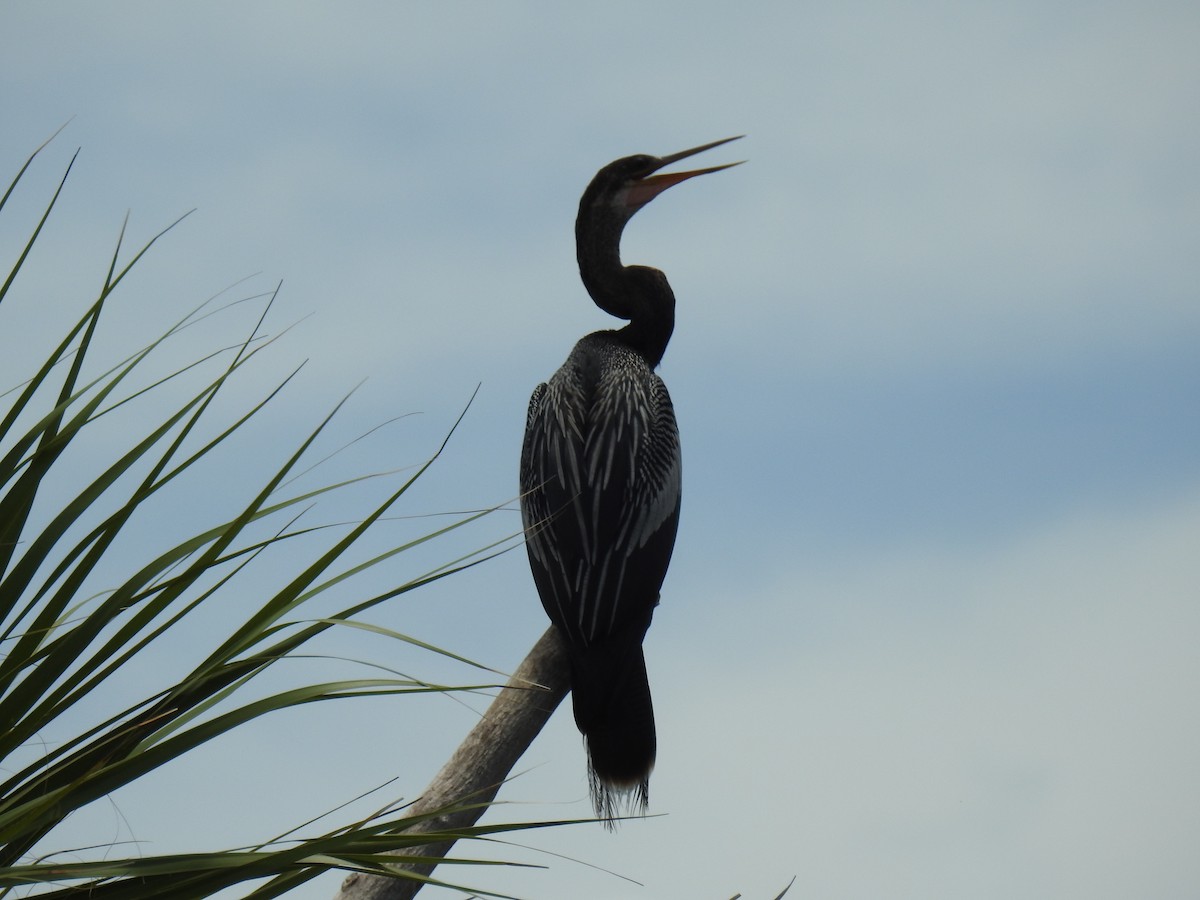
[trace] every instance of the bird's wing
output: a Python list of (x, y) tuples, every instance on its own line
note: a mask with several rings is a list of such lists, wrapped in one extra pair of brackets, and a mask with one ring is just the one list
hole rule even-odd
[(578, 636), (572, 604), (574, 571), (585, 552), (579, 526), (568, 528), (568, 519), (578, 514), (578, 498), (581, 492), (584, 436), (583, 409), (576, 384), (560, 370), (548, 384), (539, 385), (531, 397), (520, 468), (521, 509), (527, 549), (536, 586), (547, 614), (570, 641), (578, 641)]
[(678, 519), (681, 471), (678, 438), (672, 405), (664, 383), (655, 374), (608, 372), (585, 398), (578, 379), (556, 377), (533, 393), (522, 461), (522, 506), (532, 569), (546, 611), (572, 642), (587, 645), (628, 628), (646, 629), (668, 565)]

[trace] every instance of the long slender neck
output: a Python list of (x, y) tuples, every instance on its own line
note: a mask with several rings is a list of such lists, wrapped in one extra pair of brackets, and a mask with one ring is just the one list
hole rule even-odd
[(619, 244), (626, 218), (619, 217), (610, 207), (581, 207), (576, 223), (577, 256), (582, 282), (596, 305), (612, 315), (628, 320), (630, 324), (614, 333), (617, 337), (644, 357), (652, 369), (661, 361), (673, 331), (675, 299), (665, 274), (659, 270), (643, 266), (624, 266), (620, 259)]

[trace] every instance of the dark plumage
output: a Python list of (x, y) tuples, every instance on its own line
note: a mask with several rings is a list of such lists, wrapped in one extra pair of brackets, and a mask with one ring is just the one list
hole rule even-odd
[(681, 466), (678, 431), (667, 387), (655, 372), (674, 329), (674, 296), (663, 272), (649, 267), (621, 265), (619, 247), (622, 229), (635, 212), (668, 187), (695, 175), (727, 168), (722, 166), (682, 173), (654, 174), (665, 165), (726, 142), (720, 141), (662, 158), (641, 155), (623, 158), (602, 168), (583, 194), (576, 223), (577, 254), (582, 281), (598, 307), (630, 323), (619, 330), (599, 331), (580, 339), (561, 368), (531, 397), (520, 468), (522, 514), (531, 569), (544, 609), (565, 640), (570, 660), (575, 720), (587, 743), (592, 797), (597, 814), (611, 823), (623, 796), (640, 812), (647, 806), (648, 778), (655, 759), (655, 727), (642, 646), (673, 549), (680, 509)]

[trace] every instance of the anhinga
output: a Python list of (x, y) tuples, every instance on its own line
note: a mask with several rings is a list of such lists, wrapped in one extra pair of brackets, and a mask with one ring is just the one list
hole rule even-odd
[(575, 720), (587, 743), (592, 800), (598, 816), (611, 823), (619, 800), (628, 799), (635, 810), (645, 810), (656, 745), (653, 712), (642, 647), (673, 550), (680, 509), (681, 469), (678, 429), (667, 388), (655, 372), (674, 329), (674, 295), (663, 272), (653, 268), (621, 264), (619, 246), (624, 226), (637, 211), (668, 188), (691, 177), (728, 168), (731, 164), (679, 173), (654, 174), (667, 165), (737, 138), (729, 138), (663, 157), (635, 154), (602, 167), (584, 192), (576, 222), (577, 258), (583, 283), (597, 307), (630, 323), (619, 330), (598, 331), (580, 339), (559, 371), (535, 389), (530, 402), (520, 467), (521, 508), (531, 569), (544, 608), (568, 648)]

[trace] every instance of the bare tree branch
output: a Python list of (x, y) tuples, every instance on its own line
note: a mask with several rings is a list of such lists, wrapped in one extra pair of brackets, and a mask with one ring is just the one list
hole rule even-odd
[[(543, 634), (481, 718), (410, 811), (414, 815), (468, 801), (465, 809), (424, 821), (418, 830), (451, 830), (472, 826), (495, 796), (499, 787), (569, 690), (569, 669), (565, 649), (556, 629), (552, 626)], [(346, 878), (334, 900), (409, 900), (421, 889), (421, 881), (355, 873)], [(455, 842), (450, 840), (395, 852), (397, 856), (414, 855), (444, 858)], [(410, 864), (409, 869), (426, 877), (434, 870), (434, 863)]]

